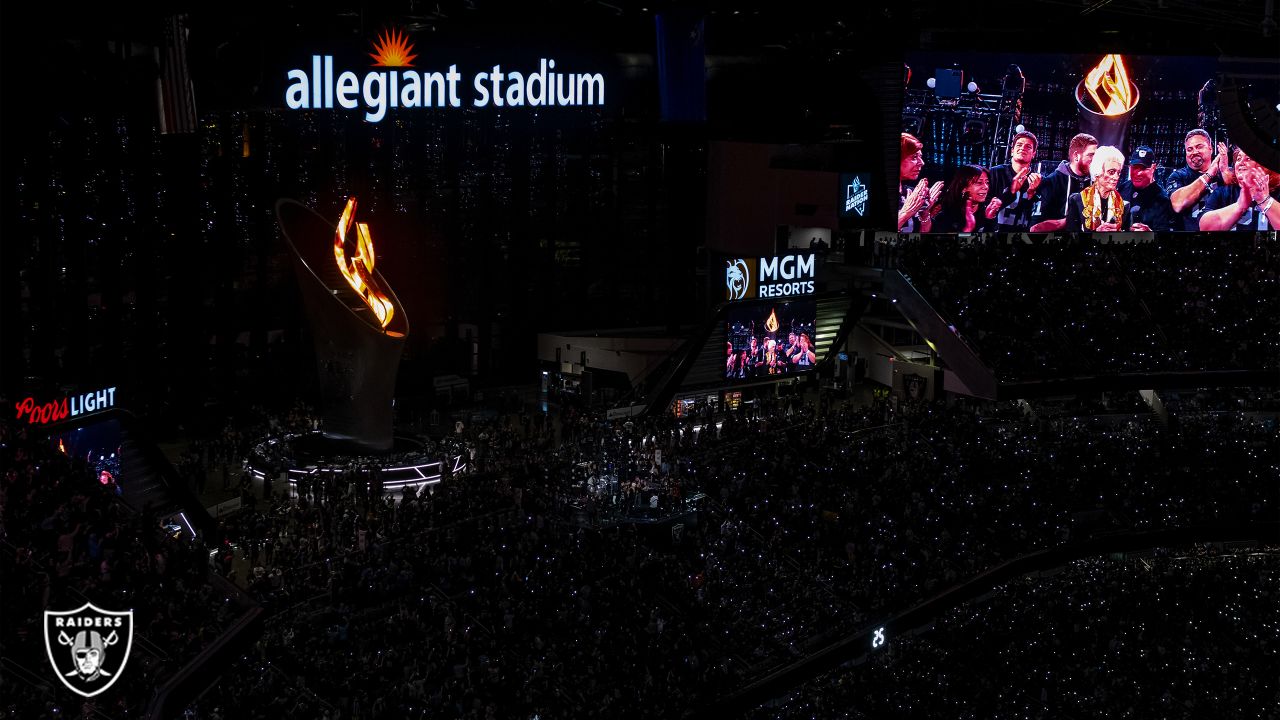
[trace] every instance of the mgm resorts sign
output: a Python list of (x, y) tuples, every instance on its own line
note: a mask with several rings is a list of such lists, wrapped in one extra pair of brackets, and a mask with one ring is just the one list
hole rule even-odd
[(431, 72), (414, 70), (414, 45), (401, 33), (389, 30), (373, 44), (371, 69), (361, 75), (349, 70), (335, 71), (333, 55), (312, 55), (309, 70), (304, 68), (290, 69), (287, 74), (289, 85), (285, 93), (285, 105), (292, 110), (321, 109), (364, 109), (364, 119), (372, 124), (381, 121), (389, 109), (401, 108), (518, 107), (583, 107), (604, 105), (605, 81), (602, 73), (578, 73), (557, 71), (555, 59), (540, 58), (537, 65), (515, 69), (496, 64), (472, 75), (466, 83), (456, 63), (447, 65), (447, 70)]
[(773, 298), (810, 295), (815, 292), (816, 267), (814, 253), (797, 253), (770, 257), (730, 259), (726, 261), (725, 277), (726, 299), (732, 301), (760, 298)]

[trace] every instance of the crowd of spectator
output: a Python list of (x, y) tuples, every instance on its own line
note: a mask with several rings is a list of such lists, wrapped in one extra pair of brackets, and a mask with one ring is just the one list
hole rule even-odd
[[(7, 646), (36, 630), (39, 610), (74, 593), (136, 608), (146, 674), (115, 700), (136, 709), (148, 690), (224, 631), (236, 611), (210, 582), (210, 571), (242, 587), (265, 608), (268, 618), (262, 638), (188, 710), (191, 718), (634, 717), (676, 717), (731, 694), (757, 678), (1009, 559), (1110, 531), (1275, 520), (1276, 416), (1263, 412), (1192, 407), (1164, 418), (1131, 393), (1111, 393), (1091, 402), (839, 404), (797, 396), (763, 400), (722, 417), (606, 419), (567, 407), (554, 417), (516, 412), (454, 430), (433, 445), (466, 455), (468, 470), (443, 482), (392, 494), (373, 490), (362, 476), (334, 474), (332, 483), (270, 494), (224, 519), (225, 541), (211, 553), (159, 537), (153, 518), (129, 514), (109, 487), (46, 444), (28, 442), (23, 428), (5, 425), (4, 563), (19, 592), (5, 594), (5, 607), (26, 620), (5, 635)], [(678, 504), (640, 523), (607, 512), (583, 522), (584, 482), (605, 472), (700, 499), (694, 515)], [(39, 708), (57, 695), (49, 687), (16, 693), (13, 708)], [(233, 458), (248, 445), (228, 444), (213, 456)], [(146, 657), (152, 644), (166, 657)]]
[(1273, 670), (1280, 661), (1280, 548), (1237, 550), (1204, 547), (1192, 550), (1168, 549), (1122, 559), (1099, 558), (1076, 561), (1057, 573), (1024, 577), (997, 588), (988, 598), (952, 609), (921, 634), (890, 638), (860, 664), (839, 668), (752, 712), (751, 718), (777, 720), (793, 718), (1063, 718), (1141, 718), (1272, 717), (1280, 703), (1280, 680)]
[[(475, 450), (476, 471), (401, 498), (356, 496), (284, 498), (230, 522), (228, 538), (251, 557), (250, 588), (275, 614), (262, 641), (194, 710), (199, 717), (494, 717), (677, 716), (877, 619), (910, 606), (1009, 558), (1107, 531), (1270, 519), (1276, 512), (1274, 418), (1235, 413), (1194, 413), (1167, 427), (1154, 414), (1090, 415), (1095, 408), (1015, 404), (840, 407), (827, 411), (793, 400), (704, 425), (664, 418), (609, 422), (591, 414), (567, 412), (559, 421), (534, 427), (515, 415), (466, 429), (462, 441)], [(671, 474), (709, 496), (677, 539), (660, 542), (641, 525), (576, 523), (570, 512), (582, 462), (604, 462), (601, 452), (629, 472)]]
[(1002, 380), (1015, 380), (1105, 373), (1266, 369), (1280, 364), (1280, 280), (1274, 259), (1280, 245), (1261, 235), (1255, 241), (1227, 244), (1189, 241), (1186, 245), (1137, 244), (1120, 246), (1079, 239), (1031, 245), (1011, 244), (989, 238), (958, 244), (903, 240), (895, 245), (884, 261), (902, 271)]
[[(89, 462), (61, 453), (48, 439), (29, 432), (28, 426), (0, 422), (0, 575), (3, 579), (0, 644), (5, 663), (0, 716), (26, 719), (89, 716), (99, 712), (118, 718), (137, 713), (158, 687), (217, 638), (244, 609), (232, 599), (234, 591), (209, 573), (204, 550), (197, 545), (167, 537), (153, 513), (132, 511), (119, 499), (114, 479), (104, 479)], [(50, 673), (44, 646), (44, 610), (71, 610), (88, 602), (109, 610), (133, 609), (134, 631), (128, 682), (100, 698), (67, 702), (70, 696)]]
[[(176, 465), (179, 472), (200, 495), (204, 495), (209, 477), (220, 479), (220, 489), (216, 484), (214, 489), (231, 490), (247, 482), (245, 461), (254, 448), (274, 448), (270, 442), (318, 429), (320, 421), (319, 415), (304, 403), (298, 402), (282, 411), (272, 411), (262, 405), (253, 405), (242, 412), (226, 415), (220, 425), (209, 432), (200, 432), (193, 428), (194, 437), (183, 452)], [(287, 445), (280, 444), (281, 452)]]

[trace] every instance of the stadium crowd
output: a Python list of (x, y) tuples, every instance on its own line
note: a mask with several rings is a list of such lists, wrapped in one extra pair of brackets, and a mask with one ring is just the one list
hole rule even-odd
[(1273, 257), (1280, 249), (1273, 239), (1259, 238), (1238, 243), (1132, 244), (1121, 248), (1082, 238), (1033, 245), (1007, 244), (1007, 240), (981, 236), (959, 244), (903, 240), (882, 251), (882, 264), (899, 268), (1003, 380), (1014, 380), (1108, 373), (1275, 368), (1280, 359), (1280, 280)]
[[(7, 662), (0, 718), (66, 718), (73, 709), (59, 699), (65, 691), (47, 674), (48, 660), (44, 653), (44, 610), (76, 608), (88, 602), (107, 609), (132, 608), (135, 638), (130, 655), (131, 674), (146, 681), (125, 684), (124, 692), (106, 696), (111, 700), (84, 700), (77, 709), (86, 717), (100, 711), (114, 717), (138, 712), (152, 692), (225, 631), (243, 610), (232, 588), (208, 572), (206, 554), (200, 547), (167, 537), (153, 513), (135, 513), (118, 498), (114, 479), (105, 479), (85, 460), (64, 454), (21, 424), (0, 423), (0, 571), (4, 589), (1, 609), (5, 620), (0, 639)], [(57, 646), (58, 653), (71, 651)]]
[[(192, 718), (623, 717), (680, 716), (844, 635), (920, 602), (1005, 560), (1103, 532), (1275, 519), (1275, 415), (1189, 408), (1167, 424), (1122, 393), (1105, 403), (876, 403), (863, 407), (793, 397), (762, 402), (719, 419), (651, 417), (614, 421), (566, 408), (551, 423), (515, 413), (472, 425), (447, 440), (469, 458), (469, 470), (443, 482), (393, 495), (369, 491), (357, 475), (299, 492), (274, 492), (225, 519), (225, 542), (212, 553), (158, 537), (155, 519), (127, 517), (112, 492), (47, 445), (5, 442), (12, 458), (4, 482), (5, 562), (23, 590), (4, 599), (32, 623), (48, 601), (35, 577), (64, 573), (77, 591), (135, 605), (143, 634), (179, 666), (232, 620), (206, 570), (245, 587), (270, 616), (261, 640), (188, 710)], [(624, 479), (647, 477), (680, 494), (705, 493), (694, 515), (677, 504), (644, 522), (580, 513), (583, 465), (611, 466)], [(100, 549), (110, 573), (94, 565), (94, 542), (127, 535), (137, 541)], [(168, 668), (132, 686), (136, 697)], [(25, 432), (6, 424), (7, 441)]]
[(1204, 547), (1192, 549), (1161, 549), (1120, 559), (1098, 558), (1075, 561), (1055, 574), (1029, 575), (1003, 585), (982, 601), (965, 604), (939, 617), (932, 627), (915, 634), (892, 638), (858, 664), (844, 666), (749, 714), (755, 719), (822, 718), (1018, 717), (1027, 718), (1076, 717), (1142, 718), (1271, 717), (1280, 702), (1280, 683), (1272, 669), (1280, 662), (1280, 548), (1239, 549)]
[[(815, 406), (792, 404), (726, 418), (717, 428), (669, 419), (609, 423), (578, 413), (529, 434), (515, 416), (467, 430), (484, 469), (400, 498), (278, 498), (268, 510), (247, 513), (229, 526), (229, 537), (262, 564), (249, 586), (276, 614), (258, 649), (201, 701), (198, 711), (214, 718), (214, 708), (272, 716), (398, 717), (671, 716), (728, 691), (877, 618), (909, 606), (1009, 558), (1104, 531), (1273, 518), (1278, 501), (1266, 470), (1274, 460), (1275, 420), (1238, 413), (1189, 413), (1171, 430), (1151, 415), (1121, 418), (1003, 405), (837, 408), (824, 415)], [(629, 447), (709, 495), (695, 521), (662, 543), (638, 524), (583, 524), (566, 510), (575, 468), (601, 447)]]

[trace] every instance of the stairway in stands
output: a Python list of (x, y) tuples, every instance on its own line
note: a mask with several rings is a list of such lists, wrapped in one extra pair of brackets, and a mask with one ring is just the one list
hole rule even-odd
[(154, 515), (161, 516), (181, 511), (189, 524), (199, 533), (204, 535), (215, 531), (216, 524), (184, 479), (147, 433), (139, 420), (129, 412), (120, 412), (121, 438), (121, 475), (120, 484), (123, 501), (140, 513), (149, 506)]
[[(180, 509), (164, 478), (165, 467), (159, 464), (150, 452), (145, 439), (139, 439), (137, 429), (122, 427), (121, 462), (121, 476), (120, 483), (123, 499), (129, 506), (140, 512), (149, 505), (156, 514), (165, 514)], [(170, 465), (167, 469), (178, 475)]]

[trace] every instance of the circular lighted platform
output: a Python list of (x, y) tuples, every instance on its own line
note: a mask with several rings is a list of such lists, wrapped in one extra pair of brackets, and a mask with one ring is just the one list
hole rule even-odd
[(248, 468), (255, 478), (262, 479), (269, 474), (275, 479), (285, 470), (290, 484), (306, 478), (318, 479), (331, 475), (343, 475), (353, 468), (361, 471), (361, 482), (367, 483), (367, 471), (376, 468), (380, 470), (384, 490), (391, 491), (440, 483), (446, 473), (455, 475), (466, 470), (468, 457), (462, 453), (431, 450), (421, 441), (401, 436), (395, 437), (392, 449), (381, 453), (371, 453), (357, 444), (326, 438), (319, 431), (285, 436), (261, 442), (248, 454)]

